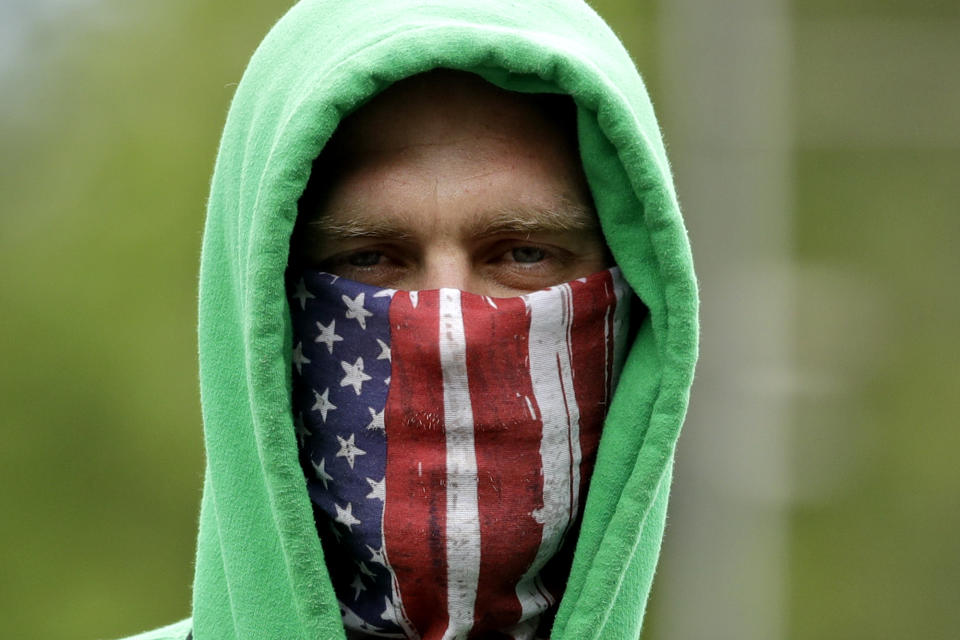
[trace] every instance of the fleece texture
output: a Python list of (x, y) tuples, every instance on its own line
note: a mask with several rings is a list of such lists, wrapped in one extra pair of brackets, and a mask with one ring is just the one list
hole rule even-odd
[(291, 406), (291, 322), (283, 283), (290, 238), (311, 165), (342, 119), (396, 80), (439, 67), (470, 71), (509, 91), (568, 93), (576, 102), (581, 157), (609, 248), (634, 292), (645, 305), (604, 428), (570, 576), (550, 638), (556, 640), (637, 639), (662, 539), (675, 445), (686, 410), (697, 350), (697, 293), (691, 257), (660, 132), (645, 87), (626, 51), (606, 24), (583, 1), (566, 0), (302, 0), (277, 23), (257, 49), (237, 89), (225, 127), (213, 177), (202, 253), (199, 318), (200, 377), (207, 458), (196, 562), (192, 619), (143, 638), (184, 638), (189, 628), (197, 640), (230, 639), (338, 640), (344, 634), (298, 458)]

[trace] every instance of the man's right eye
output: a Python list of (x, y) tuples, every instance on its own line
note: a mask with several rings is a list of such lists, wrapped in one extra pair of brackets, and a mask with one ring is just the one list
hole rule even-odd
[(546, 254), (544, 250), (538, 247), (532, 246), (520, 246), (511, 249), (511, 256), (514, 262), (526, 264), (538, 263), (542, 261), (546, 258)]
[(349, 254), (346, 258), (346, 262), (350, 265), (356, 267), (368, 267), (377, 265), (383, 256), (383, 253), (379, 251), (360, 251)]

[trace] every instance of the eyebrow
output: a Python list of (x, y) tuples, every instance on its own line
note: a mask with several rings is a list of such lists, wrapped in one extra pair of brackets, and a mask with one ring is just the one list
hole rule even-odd
[(340, 216), (345, 220), (334, 220), (330, 215), (322, 215), (308, 223), (311, 229), (325, 237), (332, 239), (375, 238), (393, 237), (404, 240), (410, 239), (411, 235), (404, 225), (396, 220), (369, 215), (367, 211), (348, 211)]
[[(517, 205), (486, 211), (471, 219), (466, 225), (463, 236), (468, 237), (481, 237), (507, 233), (560, 233), (572, 231), (596, 232), (600, 229), (597, 216), (592, 208), (560, 196), (554, 206)], [(318, 232), (328, 239), (378, 238), (412, 239), (413, 235), (409, 230), (415, 226), (406, 215), (386, 216), (370, 210), (357, 208), (338, 210), (338, 220), (325, 214), (308, 223), (314, 232)]]

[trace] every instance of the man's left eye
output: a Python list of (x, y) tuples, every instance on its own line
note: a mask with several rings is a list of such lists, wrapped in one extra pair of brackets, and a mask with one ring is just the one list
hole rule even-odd
[(346, 260), (351, 266), (358, 267), (368, 267), (377, 265), (380, 261), (383, 255), (381, 251), (358, 251), (349, 255)]
[(529, 246), (522, 246), (511, 249), (511, 257), (515, 262), (522, 263), (534, 263), (542, 261), (546, 258), (545, 252), (540, 248)]

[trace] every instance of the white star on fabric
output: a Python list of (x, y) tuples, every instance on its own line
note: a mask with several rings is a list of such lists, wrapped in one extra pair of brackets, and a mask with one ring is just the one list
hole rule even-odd
[[(372, 637), (401, 637), (399, 635), (388, 633), (386, 630), (371, 624), (364, 620), (341, 601), (339, 599), (338, 602), (344, 626), (349, 629), (354, 629), (365, 632)], [(354, 637), (352, 633), (350, 637)]]
[(326, 421), (328, 411), (337, 409), (337, 407), (328, 400), (329, 388), (326, 388), (322, 395), (315, 390), (313, 390), (315, 397), (315, 403), (311, 409), (312, 410), (320, 410), (324, 424)]
[(377, 412), (371, 407), (367, 407), (371, 417), (371, 422), (366, 427), (367, 430), (376, 430), (385, 431), (385, 420), (384, 416), (385, 410)]
[(354, 469), (355, 457), (357, 456), (366, 454), (366, 452), (362, 450), (355, 445), (355, 434), (351, 434), (349, 439), (344, 439), (338, 435), (336, 437), (339, 442), (341, 447), (336, 454), (336, 457), (345, 457), (351, 469)]
[(298, 342), (296, 346), (293, 351), (293, 362), (297, 369), (298, 373), (302, 375), (302, 365), (312, 362), (302, 354), (302, 343)]
[(377, 341), (381, 349), (381, 353), (377, 356), (377, 360), (391, 360), (391, 351), (389, 346), (384, 342), (381, 339), (377, 338)]
[(320, 464), (313, 463), (311, 458), (311, 463), (315, 471), (315, 477), (323, 483), (324, 489), (328, 489), (328, 481), (333, 481), (333, 477), (325, 471), (325, 458), (321, 458)]
[(303, 446), (305, 438), (312, 435), (312, 434), (306, 427), (301, 414), (299, 412), (294, 418), (294, 423), (297, 437), (301, 447)]
[(363, 307), (365, 297), (365, 293), (361, 291), (353, 300), (345, 295), (341, 295), (341, 299), (347, 307), (345, 315), (347, 319), (353, 319), (357, 320), (361, 328), (365, 330), (365, 318), (374, 315)]
[(391, 380), (391, 376), (389, 376), (384, 379), (384, 384), (389, 385)]
[(341, 508), (338, 504), (334, 503), (336, 511), (336, 516), (335, 521), (346, 526), (352, 533), (352, 526), (361, 524), (360, 520), (353, 516), (352, 511), (352, 503), (348, 502), (346, 508)]
[(356, 395), (360, 395), (363, 382), (373, 379), (370, 376), (364, 373), (364, 365), (362, 357), (358, 357), (353, 365), (341, 360), (341, 366), (345, 374), (344, 378), (340, 382), (340, 387), (351, 386), (354, 388)]
[(397, 622), (398, 618), (398, 613), (396, 608), (388, 596), (384, 596), (385, 604), (385, 608), (383, 612), (380, 616), (381, 619), (392, 622)]
[(382, 549), (377, 550), (368, 545), (365, 545), (367, 549), (371, 555), (371, 561), (381, 565), (385, 567), (387, 566), (386, 559)]
[(367, 589), (362, 580), (362, 576), (358, 573), (350, 586), (355, 590), (354, 600), (357, 600), (361, 591), (366, 591)]
[(385, 478), (378, 482), (368, 477), (365, 478), (371, 489), (370, 493), (366, 495), (366, 498), (371, 499), (378, 499), (385, 503)]
[(295, 292), (293, 296), (295, 299), (299, 299), (301, 304), (302, 309), (305, 309), (305, 305), (306, 299), (315, 299), (315, 296), (306, 290), (304, 278), (301, 278), (297, 283)]
[(375, 574), (369, 569), (363, 561), (356, 561), (355, 564), (359, 569), (361, 573), (371, 578), (375, 578)]
[(326, 344), (329, 353), (332, 354), (334, 342), (343, 341), (343, 338), (335, 333), (335, 320), (331, 320), (329, 326), (325, 326), (318, 322), (316, 324), (320, 332), (318, 336), (315, 338), (315, 342)]

